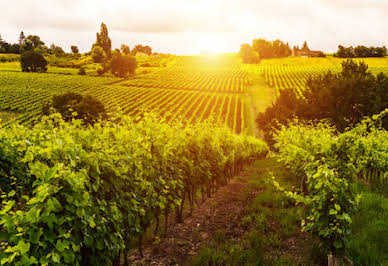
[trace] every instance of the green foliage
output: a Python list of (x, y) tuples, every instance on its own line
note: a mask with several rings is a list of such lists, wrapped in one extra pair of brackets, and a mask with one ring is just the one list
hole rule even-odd
[(370, 47), (360, 46), (360, 45), (354, 48), (352, 46), (348, 47), (345, 47), (339, 44), (337, 52), (333, 55), (340, 58), (355, 58), (376, 57), (385, 57), (387, 54), (387, 49), (385, 46), (379, 47)]
[[(111, 53), (111, 40), (108, 35), (108, 31), (107, 26), (103, 23), (102, 22), (100, 33), (97, 33), (96, 36), (96, 43), (95, 43), (93, 48), (97, 46), (102, 48), (106, 56), (110, 57)], [(96, 60), (95, 62), (97, 62)]]
[(388, 199), (380, 195), (371, 192), (363, 191), (361, 195), (361, 200), (358, 208), (354, 216), (353, 215), (352, 233), (347, 240), (346, 245), (346, 255), (354, 260), (355, 265), (386, 265), (388, 262), (388, 255), (386, 251), (388, 250), (388, 240), (386, 236), (388, 235)]
[(47, 64), (48, 64), (44, 57), (40, 53), (33, 51), (29, 51), (22, 53), (20, 59), (21, 67), (23, 72), (46, 72), (47, 70)]
[(260, 59), (259, 54), (255, 51), (252, 48), (249, 44), (242, 44), (240, 49), (239, 54), (243, 61), (243, 63), (254, 64), (255, 64), (259, 63)]
[(101, 63), (105, 60), (106, 54), (104, 50), (99, 46), (94, 46), (91, 53), (92, 58), (95, 63)]
[(72, 44), (71, 49), (72, 53), (74, 54), (78, 54), (79, 52), (79, 48), (77, 46), (73, 45)]
[(288, 44), (287, 42), (287, 44), (279, 40), (276, 40), (272, 42), (271, 41), (267, 41), (263, 39), (254, 39), (252, 43), (252, 47), (254, 51), (255, 51), (259, 54), (261, 59), (268, 58), (277, 58), (286, 57), (291, 55), (291, 50)]
[[(305, 193), (285, 192), (288, 196), (299, 202), (304, 203), (308, 208), (306, 216), (302, 223), (303, 229), (317, 235), (329, 250), (335, 254), (343, 254), (345, 249), (345, 242), (351, 232), (352, 217), (360, 198), (352, 188), (352, 184), (359, 178), (363, 178), (366, 171), (371, 170), (382, 172), (385, 179), (388, 168), (388, 135), (386, 131), (375, 126), (382, 119), (384, 113), (371, 119), (367, 119), (355, 128), (337, 136), (335, 134), (335, 129), (325, 124), (310, 125), (306, 124), (291, 124), (287, 127), (283, 127), (277, 133), (275, 137), (276, 142), (275, 146), (279, 151), (279, 159), (287, 165), (293, 172), (302, 177), (301, 189)], [(275, 180), (274, 183), (280, 190), (284, 190)]]
[[(29, 129), (17, 125), (0, 129), (0, 151), (4, 154), (8, 154), (9, 162), (17, 171), (2, 173), (4, 178), (14, 182), (15, 177), (17, 190), (3, 191), (0, 212), (1, 239), (0, 250), (0, 262), (5, 265), (60, 264), (83, 265), (110, 265), (120, 252), (125, 250), (129, 243), (142, 235), (147, 229), (164, 210), (172, 210), (180, 204), (183, 193), (191, 188), (203, 187), (207, 188), (222, 184), (244, 164), (253, 158), (266, 155), (268, 149), (265, 143), (255, 138), (231, 133), (228, 129), (213, 127), (209, 124), (183, 127), (179, 124), (167, 124), (152, 115), (146, 115), (135, 122), (132, 118), (124, 116), (116, 117), (114, 122), (96, 123), (92, 126), (84, 127), (81, 121), (75, 120), (71, 123), (64, 122), (59, 114), (54, 114)], [(29, 182), (22, 183), (27, 177)]]
[(44, 46), (45, 45), (43, 41), (41, 41), (40, 37), (36, 35), (28, 35), (27, 37), (23, 39), (22, 43), (20, 44), (20, 48), (22, 52), (35, 50), (36, 49), (42, 49)]
[(53, 96), (52, 100), (44, 105), (42, 111), (44, 115), (49, 115), (52, 107), (55, 113), (56, 112), (60, 113), (65, 121), (70, 121), (73, 119), (81, 119), (87, 125), (96, 123), (100, 119), (107, 119), (107, 113), (104, 106), (102, 102), (89, 95), (84, 96), (80, 94), (76, 93), (68, 92), (68, 93)]
[[(368, 65), (350, 60), (342, 62), (342, 72), (337, 74), (329, 72), (323, 75), (319, 75), (316, 77), (307, 81), (307, 89), (300, 91), (301, 96), (293, 89), (282, 90), (279, 97), (275, 103), (266, 109), (266, 112), (258, 115), (257, 120), (258, 126), (266, 132), (267, 139), (271, 140), (273, 129), (279, 129), (281, 123), (285, 125), (291, 120), (296, 117), (303, 120), (315, 120), (328, 119), (342, 132), (348, 127), (357, 124), (366, 116), (370, 116), (380, 112), (388, 106), (388, 76), (382, 73), (376, 76), (368, 71)], [(388, 121), (385, 117), (382, 125), (387, 129), (388, 127)]]
[(121, 55), (120, 51), (115, 51), (112, 56), (110, 63), (110, 69), (112, 73), (116, 76), (120, 77), (124, 77), (128, 75), (129, 74), (134, 74), (137, 67), (137, 62), (135, 58), (131, 56), (127, 55)]

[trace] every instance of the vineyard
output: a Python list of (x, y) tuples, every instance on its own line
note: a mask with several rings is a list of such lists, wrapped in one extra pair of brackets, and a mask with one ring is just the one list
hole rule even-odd
[(69, 91), (92, 95), (103, 102), (110, 111), (119, 107), (125, 114), (136, 115), (143, 111), (155, 111), (169, 120), (180, 119), (185, 123), (195, 123), (210, 119), (217, 123), (225, 124), (238, 133), (247, 128), (249, 118), (246, 100), (244, 96), (245, 86), (249, 85), (249, 78), (236, 57), (231, 56), (219, 59), (206, 59), (199, 57), (183, 57), (178, 59), (176, 64), (147, 73), (137, 75), (132, 78), (124, 80), (113, 77), (98, 77), (71, 75), (22, 73), (13, 71), (0, 71), (0, 109), (2, 113), (11, 114), (9, 119), (3, 119), (3, 123), (11, 124), (16, 122), (27, 124), (33, 122), (41, 112), (42, 105), (54, 95), (61, 94)]
[[(275, 89), (275, 94), (278, 95), (280, 90), (287, 88), (294, 88), (299, 92), (305, 88), (307, 80), (330, 71), (334, 73), (341, 71), (341, 63), (344, 59), (329, 57), (327, 58), (293, 58), (279, 59), (263, 60), (259, 66), (255, 66), (257, 74), (264, 76), (266, 83)], [(373, 74), (377, 74), (381, 72), (388, 73), (388, 59), (365, 58), (367, 59), (355, 59), (355, 61), (364, 61), (369, 67)]]

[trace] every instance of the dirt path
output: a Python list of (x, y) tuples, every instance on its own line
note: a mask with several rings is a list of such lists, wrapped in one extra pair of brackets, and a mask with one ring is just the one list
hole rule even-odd
[(218, 230), (222, 230), (228, 237), (235, 239), (240, 239), (246, 230), (241, 224), (241, 219), (245, 216), (247, 203), (253, 198), (254, 192), (248, 192), (248, 180), (251, 173), (247, 170), (245, 170), (229, 184), (219, 189), (212, 197), (208, 199), (194, 210), (191, 216), (186, 215), (183, 223), (170, 226), (168, 233), (168, 238), (162, 240), (160, 244), (149, 245), (143, 248), (144, 257), (141, 259), (137, 252), (129, 257), (134, 265), (186, 265), (190, 262), (190, 258), (195, 255), (201, 246), (207, 244), (212, 240), (214, 235)]
[(247, 86), (246, 89), (247, 102), (248, 102), (252, 126), (253, 131), (257, 137), (261, 137), (261, 133), (257, 126), (255, 119), (260, 112), (264, 112), (266, 108), (271, 105), (275, 97), (274, 95), (275, 93), (274, 89), (272, 88), (266, 83), (262, 72), (257, 69), (251, 70), (249, 71), (247, 70), (252, 81), (251, 85)]

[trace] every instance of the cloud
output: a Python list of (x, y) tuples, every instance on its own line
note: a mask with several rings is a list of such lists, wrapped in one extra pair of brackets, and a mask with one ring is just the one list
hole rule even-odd
[(388, 42), (383, 32), (387, 32), (388, 0), (277, 0), (266, 1), (248, 0), (163, 0), (128, 1), (122, 0), (43, 0), (38, 3), (27, 0), (18, 0), (7, 6), (7, 11), (0, 16), (1, 34), (10, 41), (16, 41), (20, 31), (24, 30), (26, 34), (38, 34), (49, 43), (62, 44), (66, 46), (78, 42), (85, 50), (89, 49), (102, 20), (107, 24), (114, 44), (118, 42), (133, 42), (140, 43), (146, 40), (157, 48), (164, 49), (172, 47), (177, 51), (183, 49), (177, 45), (189, 46), (198, 36), (197, 32), (220, 34), (225, 35), (232, 50), (238, 50), (239, 43), (250, 42), (253, 37), (264, 37), (270, 39), (280, 38), (293, 44), (299, 44), (305, 40), (309, 41), (314, 49), (334, 50), (338, 44), (353, 45), (361, 43), (367, 45), (382, 45)]

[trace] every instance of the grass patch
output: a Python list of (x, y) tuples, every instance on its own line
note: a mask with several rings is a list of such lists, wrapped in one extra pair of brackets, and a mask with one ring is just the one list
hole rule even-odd
[(298, 207), (282, 193), (275, 190), (271, 183), (271, 178), (273, 174), (284, 186), (292, 187), (298, 184), (296, 176), (290, 176), (290, 172), (272, 158), (267, 158), (254, 163), (251, 169), (253, 173), (250, 177), (250, 189), (256, 192), (256, 195), (248, 206), (246, 215), (241, 222), (247, 230), (243, 238), (239, 240), (229, 239), (225, 236), (220, 237), (216, 236), (210, 245), (202, 248), (192, 261), (192, 265), (294, 265), (298, 264), (292, 255), (288, 254), (283, 254), (281, 251), (288, 248), (284, 242), (285, 239), (293, 235), (297, 232), (302, 209)]

